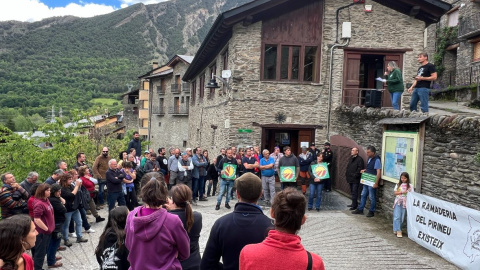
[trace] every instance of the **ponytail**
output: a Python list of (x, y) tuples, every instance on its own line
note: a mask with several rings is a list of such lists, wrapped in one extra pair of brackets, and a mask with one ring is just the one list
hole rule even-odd
[(186, 229), (188, 233), (190, 233), (192, 226), (193, 228), (194, 220), (193, 211), (190, 203), (188, 202), (187, 201), (185, 209), (186, 219)]

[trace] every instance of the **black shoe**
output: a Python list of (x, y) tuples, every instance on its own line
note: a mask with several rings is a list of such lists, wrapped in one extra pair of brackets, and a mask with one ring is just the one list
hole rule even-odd
[(348, 205), (346, 206), (348, 207), (352, 207), (354, 205), (350, 204)]
[(220, 205), (218, 203), (215, 208), (215, 210), (219, 210), (220, 209)]
[(366, 216), (367, 217), (374, 217), (374, 212), (371, 211), (370, 210)]
[(316, 211), (319, 212), (320, 210), (320, 208), (316, 208)]
[(231, 206), (227, 203), (225, 203), (225, 207), (228, 209), (231, 209)]
[(96, 221), (97, 223), (100, 222), (105, 221), (105, 218), (103, 218), (99, 216), (96, 217)]
[(65, 246), (70, 247), (72, 246), (72, 244), (69, 240), (65, 240), (64, 243)]
[(356, 210), (356, 207), (350, 207), (349, 210)]
[(79, 243), (83, 243), (88, 242), (88, 239), (86, 239), (82, 237), (79, 238), (78, 237), (76, 242)]
[(352, 211), (352, 214), (359, 214), (363, 215), (364, 214), (363, 210), (356, 209), (355, 211)]
[(209, 201), (205, 198), (200, 198), (199, 201)]
[(311, 211), (312, 209), (313, 208), (308, 208), (308, 211)]
[(326, 190), (326, 192), (331, 192), (333, 190)]

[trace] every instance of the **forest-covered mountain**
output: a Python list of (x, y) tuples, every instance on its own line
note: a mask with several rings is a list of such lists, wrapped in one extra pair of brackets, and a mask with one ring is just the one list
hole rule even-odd
[(151, 69), (151, 62), (155, 60), (163, 63), (176, 54), (184, 54), (193, 55), (205, 37), (218, 14), (253, 0), (174, 0), (152, 5), (137, 4), (108, 14), (90, 18), (64, 17), (55, 17), (32, 23), (8, 21), (0, 23), (0, 123), (6, 122), (14, 111), (6, 108), (23, 108), (14, 112), (26, 115), (39, 114), (44, 116), (51, 106), (62, 107), (66, 115), (73, 108), (87, 110), (91, 105), (90, 100), (99, 97), (117, 97), (128, 90), (126, 84), (132, 84), (137, 87), (137, 77)]

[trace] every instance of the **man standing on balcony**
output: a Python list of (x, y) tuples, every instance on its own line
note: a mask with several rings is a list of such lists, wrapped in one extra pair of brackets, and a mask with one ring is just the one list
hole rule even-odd
[(135, 153), (136, 156), (140, 158), (142, 152), (141, 149), (141, 143), (139, 137), (139, 132), (137, 131), (135, 131), (132, 139), (129, 143), (127, 148), (127, 152), (131, 151), (129, 150), (133, 148), (134, 148), (136, 152)]
[(431, 82), (437, 80), (437, 73), (434, 65), (428, 62), (428, 53), (423, 52), (418, 55), (418, 61), (422, 66), (418, 69), (417, 76), (415, 76), (412, 86), (407, 91), (412, 94), (410, 105), (410, 111), (417, 111), (418, 100), (420, 103), (420, 108), (423, 113), (428, 113), (428, 101), (430, 89)]

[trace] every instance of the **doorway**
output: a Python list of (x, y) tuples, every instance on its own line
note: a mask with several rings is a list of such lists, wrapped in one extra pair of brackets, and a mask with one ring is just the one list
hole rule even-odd
[(272, 152), (275, 146), (280, 147), (280, 150), (283, 154), (283, 147), (290, 146), (293, 154), (297, 156), (301, 152), (301, 144), (310, 146), (311, 142), (314, 142), (315, 134), (315, 128), (281, 127), (283, 128), (277, 127), (262, 127), (262, 140), (261, 149), (267, 149)]

